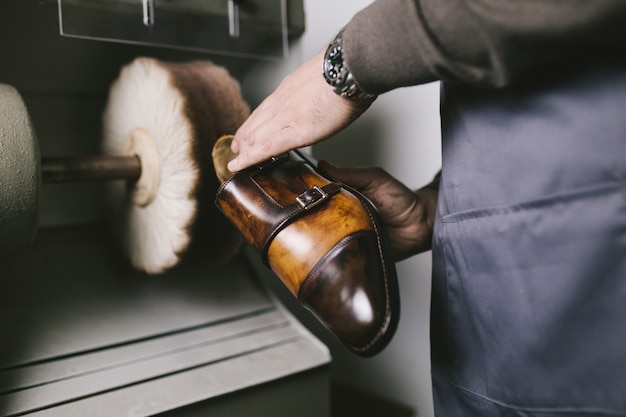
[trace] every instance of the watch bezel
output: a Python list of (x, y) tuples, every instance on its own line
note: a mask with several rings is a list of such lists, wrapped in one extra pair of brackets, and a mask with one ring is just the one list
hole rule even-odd
[(328, 46), (324, 57), (323, 72), (326, 81), (333, 87), (338, 87), (345, 83), (349, 72), (343, 60), (343, 51), (341, 42), (336, 39)]
[(343, 28), (329, 45), (324, 55), (323, 66), (323, 75), (326, 81), (331, 87), (335, 93), (341, 96), (355, 100), (374, 100), (377, 96), (363, 91), (357, 84), (344, 60), (342, 38)]

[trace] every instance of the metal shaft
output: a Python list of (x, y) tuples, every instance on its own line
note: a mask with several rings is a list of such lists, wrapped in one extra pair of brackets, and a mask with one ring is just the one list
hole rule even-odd
[(42, 182), (47, 183), (77, 182), (92, 181), (123, 180), (137, 181), (141, 175), (141, 160), (136, 156), (83, 156), (79, 157), (44, 157), (41, 161)]

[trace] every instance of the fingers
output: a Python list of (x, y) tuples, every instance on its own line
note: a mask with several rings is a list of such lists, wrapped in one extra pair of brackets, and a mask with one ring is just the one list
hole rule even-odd
[[(266, 110), (260, 107), (257, 114), (253, 113), (248, 122), (241, 127), (235, 135), (231, 148), (238, 156), (227, 165), (232, 173), (247, 167), (288, 151), (308, 145), (305, 140), (313, 134), (307, 136), (297, 133), (296, 130), (284, 116), (276, 114), (273, 110)], [(298, 117), (296, 114), (291, 117)]]
[(394, 253), (395, 259), (399, 261), (412, 255), (429, 249), (434, 217), (428, 215), (432, 212), (432, 199), (418, 198), (417, 194), (392, 176), (383, 169), (378, 167), (366, 167), (350, 168), (338, 167), (322, 160), (318, 165), (321, 170), (331, 177), (357, 190), (367, 197), (377, 208), (385, 224)]
[(392, 180), (391, 176), (381, 168), (377, 167), (338, 167), (325, 160), (320, 160), (318, 164), (319, 168), (330, 176), (360, 191), (367, 190), (375, 190), (384, 183)]

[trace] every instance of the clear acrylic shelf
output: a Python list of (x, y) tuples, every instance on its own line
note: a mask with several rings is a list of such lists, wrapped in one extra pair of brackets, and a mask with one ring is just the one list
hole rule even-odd
[(282, 60), (288, 53), (289, 37), (301, 34), (304, 29), (302, 0), (202, 0), (58, 0), (60, 31), (63, 36), (167, 47), (171, 48), (274, 60)]

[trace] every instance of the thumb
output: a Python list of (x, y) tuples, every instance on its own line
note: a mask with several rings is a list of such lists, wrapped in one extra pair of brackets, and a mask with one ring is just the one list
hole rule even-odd
[(319, 169), (329, 176), (358, 190), (362, 191), (371, 187), (376, 184), (376, 182), (380, 180), (379, 173), (376, 169), (359, 167), (339, 167), (325, 160), (320, 160), (318, 164)]

